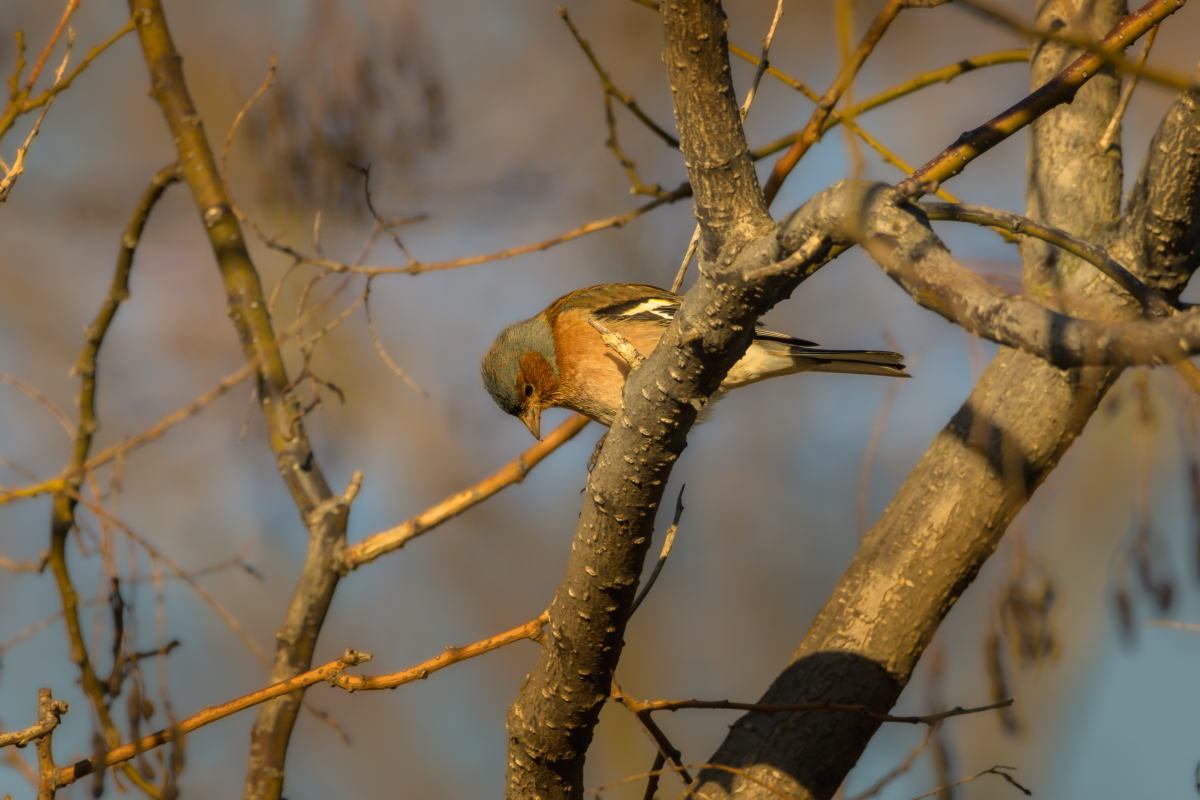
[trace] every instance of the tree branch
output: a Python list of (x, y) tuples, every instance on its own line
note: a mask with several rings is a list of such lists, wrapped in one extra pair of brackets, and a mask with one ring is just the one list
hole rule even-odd
[(1164, 319), (1121, 322), (1095, 321), (1068, 316), (1021, 297), (1013, 296), (957, 263), (930, 227), (920, 208), (899, 199), (887, 184), (867, 184), (845, 181), (819, 195), (788, 221), (796, 225), (810, 208), (821, 219), (842, 211), (849, 229), (858, 235), (852, 240), (833, 236), (832, 242), (841, 246), (859, 242), (893, 279), (920, 304), (979, 337), (1028, 352), (1057, 367), (1149, 365), (1179, 361), (1200, 350), (1200, 309)]
[(686, 0), (662, 6), (667, 43), (664, 57), (673, 92), (682, 150), (697, 200), (696, 215), (701, 227), (701, 274), (656, 349), (626, 381), (623, 411), (613, 424), (585, 490), (585, 500), (563, 581), (550, 610), (547, 639), (538, 661), (509, 712), (508, 797), (581, 798), (583, 762), (622, 647), (624, 633), (664, 487), (699, 409), (749, 343), (755, 320), (777, 300), (786, 278), (773, 276), (752, 285), (742, 275), (773, 261), (779, 251), (758, 187), (730, 81), (723, 11), (713, 0)]
[(1055, 74), (1022, 101), (974, 130), (966, 132), (952, 145), (917, 171), (898, 187), (908, 196), (916, 196), (919, 185), (931, 182), (940, 183), (960, 173), (966, 165), (1054, 107), (1071, 101), (1082, 86), (1105, 67), (1105, 54), (1114, 54), (1122, 51), (1164, 19), (1182, 7), (1185, 0), (1151, 0), (1144, 7), (1122, 19), (1096, 46), (1096, 51), (1083, 54), (1059, 73)]
[[(340, 497), (332, 492), (311, 449), (276, 338), (258, 274), (252, 262), (201, 123), (185, 84), (180, 58), (171, 39), (160, 0), (128, 0), (150, 74), (152, 95), (162, 108), (177, 147), (182, 173), (192, 192), (210, 240), (225, 287), (228, 313), (236, 329), (247, 363), (257, 363), (257, 393), (277, 467), (308, 530), (308, 553), (284, 622), (276, 636), (276, 655), (271, 677), (277, 683), (309, 669), (317, 639), (340, 577), (334, 565), (344, 541), (353, 486)], [(303, 699), (302, 691), (280, 697), (262, 707), (251, 737), (250, 757), (244, 795), (247, 799), (281, 797), (288, 740)]]
[[(1120, 369), (1093, 368), (1061, 371), (1028, 354), (1002, 348), (968, 400), (934, 442), (872, 530), (789, 664), (762, 698), (761, 703), (851, 702), (884, 712), (892, 706), (942, 619), (996, 548), (1007, 526), (1076, 438)], [(874, 733), (877, 723), (818, 712), (787, 720), (750, 713), (738, 721), (711, 760), (726, 769), (708, 769), (701, 774), (695, 794), (711, 798), (766, 798), (782, 793), (807, 800), (831, 797)], [(1185, 97), (1166, 115), (1155, 142), (1148, 155), (1126, 217), (1108, 248), (1115, 258), (1162, 296), (1172, 298), (1196, 266), (1200, 204), (1196, 200), (1196, 162), (1200, 160), (1200, 130), (1191, 99)], [(1057, 108), (1036, 124), (1029, 193), (1054, 198), (1054, 192), (1041, 184), (1051, 168), (1072, 178), (1095, 198), (1085, 205), (1069, 194), (1051, 208), (1037, 207), (1036, 219), (1090, 239), (1119, 215), (1120, 172), (1111, 161), (1098, 160), (1095, 146), (1117, 101), (1118, 81), (1104, 75), (1067, 106)], [(1062, 258), (1054, 297), (1068, 299), (1072, 308), (1087, 307), (1092, 318), (1133, 319), (1141, 311), (1090, 267), (1077, 269)], [(1073, 56), (1048, 45), (1037, 54), (1032, 84), (1039, 85)], [(1137, 224), (1151, 204), (1168, 216), (1163, 228)], [(1098, 26), (1116, 18), (1118, 3), (1108, 3), (1096, 13)], [(1029, 273), (1048, 265), (1026, 258)], [(1168, 197), (1181, 206), (1166, 212)], [(1167, 231), (1181, 232), (1168, 244)], [(1164, 252), (1153, 246), (1163, 236)]]

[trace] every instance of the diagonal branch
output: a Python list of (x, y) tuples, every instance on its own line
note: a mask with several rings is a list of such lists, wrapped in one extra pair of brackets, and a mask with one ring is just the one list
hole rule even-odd
[[(161, 107), (177, 147), (182, 173), (190, 188), (209, 237), (227, 295), (227, 307), (247, 362), (258, 364), (256, 393), (266, 424), (268, 438), (279, 471), (308, 530), (308, 554), (282, 626), (278, 632), (275, 662), (270, 676), (276, 681), (285, 680), (309, 669), (318, 637), (340, 577), (334, 566), (345, 536), (353, 485), (340, 498), (331, 491), (312, 451), (276, 338), (258, 274), (248, 252), (200, 120), (185, 83), (180, 57), (171, 39), (160, 0), (128, 0), (150, 76), (152, 95)], [(245, 797), (274, 798), (281, 797), (288, 741), (303, 699), (303, 692), (295, 692), (263, 705), (252, 734)]]
[[(1061, 371), (1028, 354), (1002, 348), (967, 401), (936, 439), (865, 541), (799, 648), (760, 702), (855, 702), (882, 712), (892, 707), (941, 621), (996, 548), (1010, 521), (1059, 462), (1121, 370), (1110, 367)], [(1200, 246), (1200, 126), (1194, 97), (1184, 95), (1167, 114), (1149, 150), (1123, 222), (1107, 242), (1109, 253), (1151, 288), (1172, 300), (1197, 266)], [(696, 793), (711, 798), (765, 798), (780, 791), (798, 798), (824, 800), (832, 796), (873, 735), (876, 724), (815, 713), (787, 725), (753, 712), (736, 723), (711, 761), (728, 768), (745, 768), (746, 777), (715, 768), (702, 773)], [(1106, 75), (1070, 104), (1039, 120), (1032, 138), (1030, 193), (1050, 201), (1031, 216), (1075, 234), (1098, 230), (1119, 217), (1120, 170), (1097, 156), (1095, 143), (1117, 104), (1118, 81)], [(1057, 296), (1101, 319), (1137, 319), (1141, 310), (1090, 269), (1063, 269), (1057, 277)], [(1055, 172), (1066, 173), (1094, 198), (1089, 205), (1068, 194), (1058, 197), (1040, 184)], [(1046, 48), (1037, 55), (1034, 85), (1057, 73), (1073, 54)], [(1115, 19), (1120, 3), (1112, 2), (1097, 11), (1105, 20)], [(1054, 265), (1026, 258), (1027, 276)]]
[(909, 196), (918, 196), (922, 184), (940, 183), (959, 174), (969, 163), (1056, 106), (1071, 102), (1081, 87), (1105, 66), (1106, 55), (1119, 53), (1181, 7), (1186, 0), (1151, 0), (1139, 10), (1123, 18), (1096, 46), (1096, 50), (1084, 54), (1020, 102), (982, 125), (965, 133), (951, 146), (918, 170), (897, 188)]
[(462, 648), (451, 647), (439, 655), (405, 670), (382, 676), (350, 676), (345, 674), (346, 669), (372, 660), (370, 655), (347, 649), (342, 657), (319, 667), (222, 704), (209, 707), (164, 729), (131, 743), (80, 761), (56, 771), (54, 778), (56, 788), (64, 787), (101, 769), (128, 761), (140, 754), (168, 743), (180, 741), (186, 734), (243, 710), (322, 682), (350, 691), (393, 689), (405, 684), (428, 678), (431, 674), (450, 666), (525, 639), (537, 639), (547, 621), (544, 613), (524, 624)]
[(388, 530), (372, 535), (365, 540), (345, 549), (338, 560), (338, 569), (345, 574), (387, 553), (405, 546), (410, 541), (485, 500), (509, 485), (523, 481), (528, 472), (547, 456), (582, 430), (590, 420), (577, 413), (512, 462), (485, 480), (455, 494), (412, 519)]
[(803, 132), (787, 153), (776, 162), (763, 190), (768, 205), (773, 201), (783, 182), (795, 167), (806, 152), (819, 140), (823, 127), (831, 112), (851, 84), (868, 57), (900, 12), (910, 4), (906, 0), (890, 0), (869, 27), (858, 47), (846, 62), (834, 81), (820, 99)]
[(741, 277), (745, 269), (773, 261), (778, 249), (758, 186), (730, 80), (723, 11), (714, 0), (685, 0), (661, 6), (667, 39), (665, 58), (673, 93), (683, 155), (696, 196), (696, 214), (701, 229), (701, 273), (656, 349), (625, 383), (624, 409), (612, 426), (586, 487), (584, 505), (562, 582), (549, 612), (546, 645), (508, 715), (509, 751), (507, 797), (581, 798), (584, 758), (621, 653), (625, 631), (665, 485), (699, 409), (748, 344), (755, 320), (776, 301), (785, 278), (770, 278), (752, 284)]
[[(827, 203), (844, 209), (849, 228), (859, 232), (856, 240), (915, 301), (976, 335), (1035, 355), (1060, 369), (1088, 365), (1116, 366), (1148, 365), (1179, 361), (1200, 350), (1200, 309), (1166, 319), (1118, 322), (1081, 319), (1059, 313), (1022, 297), (1013, 296), (957, 263), (917, 207), (897, 200), (895, 193), (884, 184), (866, 184), (846, 181), (817, 196), (805, 209), (818, 209)], [(830, 210), (814, 210), (819, 217), (831, 214)], [(853, 242), (833, 238), (834, 243), (845, 245)], [(795, 224), (800, 215), (790, 218)]]

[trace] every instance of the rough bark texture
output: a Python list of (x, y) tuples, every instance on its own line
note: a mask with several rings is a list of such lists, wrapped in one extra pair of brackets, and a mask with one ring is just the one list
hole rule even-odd
[[(1007, 526), (1079, 433), (1120, 370), (1097, 367), (1060, 371), (1025, 353), (1002, 348), (965, 404), (935, 440), (861, 548), (791, 662), (762, 698), (764, 704), (821, 701), (862, 703), (883, 712), (893, 705), (938, 625), (996, 547)], [(1116, 102), (1118, 84), (1103, 74), (1088, 84), (1071, 105), (1058, 108), (1035, 123), (1030, 152), (1030, 215), (1083, 236), (1109, 240), (1115, 255), (1140, 277), (1169, 296), (1175, 296), (1197, 265), (1197, 209), (1195, 184), (1200, 173), (1200, 128), (1194, 98), (1182, 98), (1164, 121), (1130, 201), (1130, 213), (1113, 240), (1119, 214), (1120, 166), (1094, 148)], [(771, 717), (750, 713), (737, 722), (711, 761), (741, 769), (774, 789), (716, 769), (701, 773), (695, 797), (831, 797), (861, 754), (878, 725), (849, 715), (812, 712)], [(1034, 246), (1025, 250), (1027, 284), (1045, 295), (1093, 318), (1126, 319), (1137, 312), (1098, 272)], [(1035, 87), (1068, 60), (1060, 45), (1040, 46), (1032, 74)], [(1039, 24), (1049, 27), (1057, 18), (1074, 30), (1087, 13), (1061, 14), (1057, 4), (1039, 9)], [(1122, 9), (1112, 1), (1088, 10), (1095, 27), (1110, 26)], [(1069, 174), (1070, 187), (1056, 179)]]
[(741, 277), (746, 266), (761, 267), (773, 261), (779, 248), (772, 235), (743, 250), (743, 244), (773, 230), (748, 153), (729, 76), (723, 11), (713, 0), (684, 0), (663, 5), (667, 65), (679, 121), (681, 146), (696, 195), (703, 244), (702, 273), (656, 350), (627, 380), (623, 410), (614, 423), (587, 486), (584, 505), (562, 583), (551, 607), (546, 639), (538, 661), (509, 712), (508, 798), (581, 798), (584, 759), (623, 644), (622, 639), (665, 484), (699, 408), (747, 346), (754, 322), (775, 300), (780, 278), (751, 285)]
[(728, 22), (720, 3), (715, 0), (692, 1), (661, 4), (665, 36), (664, 56), (680, 138), (680, 148), (696, 200), (695, 213), (701, 228), (701, 263), (713, 258), (719, 250), (733, 245), (735, 251), (751, 237), (766, 234), (772, 227), (741, 123), (741, 117), (731, 79), (726, 36)]
[[(821, 220), (835, 210), (853, 225), (841, 226), (854, 230), (854, 239), (832, 238), (838, 245), (860, 244), (915, 301), (978, 336), (1031, 354), (1056, 367), (1148, 365), (1179, 361), (1200, 350), (1200, 308), (1170, 317), (1131, 321), (1093, 320), (1067, 316), (1020, 296), (1013, 296), (958, 263), (929, 226), (921, 208), (904, 201), (886, 184), (845, 181), (817, 196), (785, 224), (809, 217), (809, 208), (818, 207), (824, 211), (812, 215)], [(1091, 263), (1083, 262), (1069, 264), (1086, 281), (1102, 274)], [(1174, 314), (1175, 308), (1139, 281), (1138, 285), (1154, 299), (1161, 314)], [(1079, 313), (1087, 313), (1086, 294), (1075, 294)]]

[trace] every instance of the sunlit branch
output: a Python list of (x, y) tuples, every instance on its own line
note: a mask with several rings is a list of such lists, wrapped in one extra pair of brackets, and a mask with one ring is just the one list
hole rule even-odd
[(914, 173), (897, 187), (906, 195), (913, 198), (920, 194), (922, 186), (941, 183), (957, 175), (972, 161), (1056, 106), (1071, 101), (1080, 87), (1101, 70), (1106, 62), (1099, 53), (1112, 54), (1120, 52), (1182, 6), (1184, 0), (1152, 0), (1138, 11), (1126, 16), (1095, 46), (1096, 52), (1087, 52), (1049, 81), (1015, 105), (973, 130), (965, 133), (952, 145)]
[(187, 733), (243, 710), (321, 682), (352, 691), (390, 689), (422, 679), (449, 666), (525, 639), (537, 639), (549, 618), (545, 612), (536, 618), (516, 628), (462, 648), (449, 648), (440, 655), (406, 670), (382, 676), (347, 676), (345, 669), (371, 660), (371, 656), (350, 649), (337, 660), (221, 705), (210, 707), (167, 728), (133, 742), (58, 770), (54, 780), (56, 788), (66, 786), (96, 771), (125, 762), (144, 752), (179, 739)]
[(609, 74), (598, 61), (587, 40), (583, 38), (571, 20), (564, 6), (558, 6), (558, 13), (565, 22), (574, 38), (600, 78), (605, 95), (612, 97), (619, 101), (653, 133), (672, 149), (678, 149), (679, 141), (656, 123), (643, 111), (632, 96), (623, 92), (613, 83)]
[[(1024, 22), (1018, 17), (997, 6), (978, 0), (959, 0), (959, 4), (1032, 40), (1049, 40), (1063, 42), (1084, 50), (1096, 56), (1119, 72), (1138, 76), (1175, 90), (1188, 91), (1198, 88), (1197, 84), (1185, 77), (1168, 71), (1144, 67), (1144, 58), (1136, 64), (1121, 56), (1118, 51), (1109, 50), (1085, 36), (1074, 34), (1065, 30), (1040, 30)], [(1169, 0), (1181, 8), (1187, 0)], [(1151, 4), (1147, 4), (1138, 13), (1142, 13)]]
[[(1120, 99), (1107, 128), (1097, 144), (1097, 148), (1101, 153), (1109, 151), (1116, 138), (1122, 120), (1141, 76), (1139, 72), (1135, 72), (1130, 77), (1122, 92)], [(1143, 68), (1153, 46), (1159, 27), (1155, 25), (1146, 36), (1146, 40), (1137, 60), (1136, 66), (1139, 71)]]
[[(879, 154), (885, 163), (892, 163), (901, 171), (907, 174), (912, 173), (912, 167), (872, 135), (847, 116), (834, 109), (827, 120), (826, 129), (835, 124), (842, 124)], [(796, 142), (801, 137), (801, 132), (783, 138), (753, 150), (751, 154), (756, 161), (766, 157)], [(800, 81), (792, 78), (774, 67), (768, 67), (767, 72), (816, 102), (820, 99)], [(737, 46), (730, 44), (729, 51), (753, 63), (759, 64), (759, 60)], [(951, 202), (958, 202), (951, 194), (939, 189), (937, 194)], [(681, 274), (686, 270), (681, 268)]]
[(413, 539), (485, 500), (511, 484), (522, 482), (529, 471), (547, 456), (582, 430), (589, 421), (585, 416), (575, 414), (515, 460), (485, 480), (450, 497), (410, 520), (392, 529), (378, 533), (355, 545), (348, 547), (341, 556), (338, 567), (343, 573), (347, 573), (387, 553), (400, 548)]
[(817, 106), (800, 137), (791, 147), (788, 152), (777, 161), (763, 188), (763, 194), (768, 205), (773, 201), (783, 182), (803, 156), (819, 138), (821, 129), (831, 112), (857, 75), (863, 64), (901, 10), (907, 7), (906, 0), (890, 0), (871, 24), (858, 47), (845, 64), (829, 88), (817, 102)]

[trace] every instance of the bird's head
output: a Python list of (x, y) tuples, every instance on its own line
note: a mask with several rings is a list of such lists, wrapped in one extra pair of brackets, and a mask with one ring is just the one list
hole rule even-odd
[(536, 438), (540, 439), (540, 415), (543, 409), (555, 404), (554, 399), (559, 383), (552, 333), (546, 321), (541, 316), (516, 323), (502, 331), (484, 357), (481, 370), (484, 384), (492, 398), (506, 413), (518, 417)]

